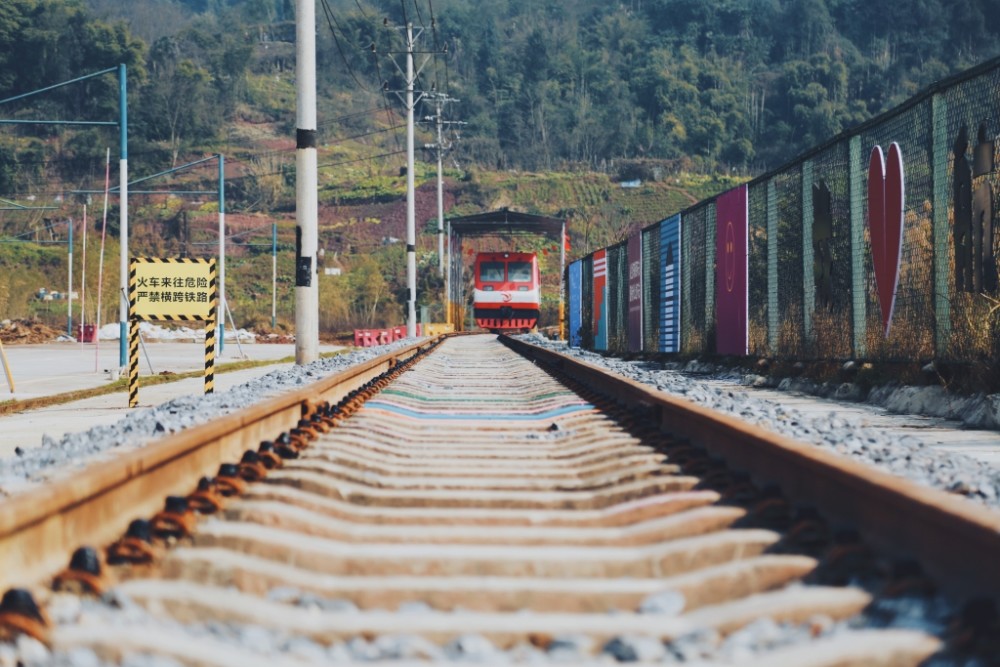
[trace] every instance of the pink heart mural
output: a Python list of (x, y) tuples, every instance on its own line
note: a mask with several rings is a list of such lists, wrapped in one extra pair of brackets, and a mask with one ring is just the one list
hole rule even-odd
[(898, 144), (893, 142), (889, 148), (888, 159), (884, 159), (881, 147), (875, 145), (870, 156), (868, 178), (868, 221), (871, 240), (871, 247), (877, 291), (885, 337), (888, 337), (892, 318), (899, 276), (902, 249), (905, 196), (902, 155)]

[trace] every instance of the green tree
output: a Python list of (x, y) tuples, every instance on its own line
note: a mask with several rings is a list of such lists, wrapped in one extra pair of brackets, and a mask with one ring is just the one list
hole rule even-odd
[(201, 141), (214, 136), (216, 115), (214, 111), (216, 100), (209, 72), (182, 55), (181, 43), (171, 38), (163, 38), (153, 45), (150, 55), (151, 80), (144, 92), (145, 103), (141, 116), (143, 120), (147, 138), (166, 142), (171, 155), (171, 166), (176, 166), (179, 154), (185, 143)]

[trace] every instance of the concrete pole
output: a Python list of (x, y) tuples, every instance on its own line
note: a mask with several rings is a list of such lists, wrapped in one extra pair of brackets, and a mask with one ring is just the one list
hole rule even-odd
[(439, 265), (439, 275), (443, 274), (444, 270), (444, 228), (443, 205), (443, 153), (444, 147), (442, 129), (443, 124), (441, 99), (439, 98), (437, 104), (436, 115), (437, 137), (437, 197), (438, 219), (438, 243)]
[(407, 337), (416, 337), (416, 269), (415, 246), (415, 200), (414, 167), (414, 65), (413, 55), (414, 45), (412, 23), (408, 23), (406, 28), (407, 48), (406, 81), (407, 135), (407, 241), (407, 280), (408, 294)]
[(218, 200), (219, 210), (218, 221), (219, 255), (218, 273), (219, 287), (219, 309), (218, 336), (217, 347), (220, 357), (224, 352), (224, 342), (226, 303), (225, 242), (225, 192), (224, 159), (223, 154), (218, 154)]
[(276, 325), (276, 283), (277, 261), (277, 223), (272, 223), (272, 297), (271, 328), (273, 332)]
[(71, 217), (68, 222), (68, 278), (67, 301), (67, 335), (73, 337), (72, 324), (73, 263), (73, 228), (74, 222)]
[(453, 265), (451, 248), (452, 244), (452, 238), (449, 221), (447, 224), (448, 228), (447, 233), (447, 239), (448, 269), (445, 275), (445, 294), (446, 324), (453, 324), (453, 316), (451, 286), (451, 279), (454, 269)]
[(296, 243), (295, 292), (296, 364), (303, 365), (318, 359), (318, 282), (316, 274), (316, 256), (318, 248), (318, 175), (316, 126), (316, 45), (315, 0), (296, 0), (296, 86), (297, 92), (296, 119)]
[(81, 331), (80, 341), (82, 350), (85, 324), (85, 308), (86, 286), (86, 257), (87, 235), (87, 204), (83, 204), (82, 211), (82, 218), (81, 233), (82, 237), (81, 296), (80, 302), (81, 316), (79, 320)]
[(127, 129), (127, 89), (126, 66), (120, 63), (118, 73), (119, 80), (120, 134), (120, 162), (119, 166), (120, 176), (120, 287), (119, 291), (120, 309), (119, 367), (126, 367), (128, 358), (127, 342), (128, 332), (129, 303), (127, 296), (129, 292), (128, 189), (128, 158)]
[(560, 340), (566, 340), (565, 301), (565, 296), (566, 286), (565, 282), (566, 248), (566, 220), (561, 224), (560, 245), (560, 268), (559, 309), (559, 334)]

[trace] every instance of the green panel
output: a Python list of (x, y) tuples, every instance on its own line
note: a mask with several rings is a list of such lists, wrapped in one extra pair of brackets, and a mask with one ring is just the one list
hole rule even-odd
[(865, 202), (862, 184), (864, 179), (864, 165), (861, 149), (861, 138), (856, 135), (849, 140), (849, 184), (851, 243), (852, 288), (852, 324), (854, 356), (860, 358), (866, 356), (866, 308), (867, 294), (865, 280), (865, 270), (866, 248), (864, 237), (865, 220), (864, 216)]
[(803, 317), (804, 337), (808, 346), (813, 342), (813, 329), (812, 322), (815, 305), (815, 296), (813, 234), (812, 226), (813, 220), (813, 163), (808, 160), (802, 163), (802, 174), (801, 178), (802, 198), (801, 216), (802, 232), (803, 288)]
[(767, 184), (767, 207), (768, 281), (768, 342), (772, 355), (777, 351), (779, 339), (779, 329), (780, 325), (778, 297), (778, 232), (777, 195), (774, 180), (769, 180)]
[(948, 143), (947, 101), (941, 94), (933, 95), (931, 106), (932, 152), (931, 174), (932, 180), (932, 218), (934, 245), (934, 297), (936, 326), (935, 331), (935, 350), (938, 357), (947, 354), (951, 334), (949, 288), (949, 234), (950, 230), (948, 218), (948, 162), (949, 148)]

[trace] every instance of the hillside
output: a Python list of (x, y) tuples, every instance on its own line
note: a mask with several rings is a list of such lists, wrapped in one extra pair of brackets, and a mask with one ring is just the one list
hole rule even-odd
[[(444, 0), (383, 3), (331, 0), (318, 17), (320, 237), (325, 269), (341, 269), (341, 276), (322, 276), (323, 328), (330, 330), (400, 321), (405, 229), (403, 117), (396, 92), (405, 87), (391, 58), (400, 58), (400, 25), (423, 25), (419, 45), (428, 59), (417, 86), (451, 94), (444, 116), (467, 124), (449, 126), (445, 202), (449, 216), (507, 207), (568, 219), (573, 257), (607, 244), (782, 161), (900, 101), (925, 84), (999, 52), (1000, 0), (926, 0), (886, 23), (896, 6), (882, 0), (648, 0), (617, 3)], [(230, 303), (238, 322), (270, 327), (271, 223), (278, 222), (278, 320), (289, 321), (294, 230), (294, 3), (289, 0), (22, 0), (0, 3), (0, 99), (126, 64), (129, 95), (129, 166), (134, 180), (219, 154), (225, 154)], [(80, 221), (89, 189), (91, 254), (97, 242), (106, 150), (115, 158), (116, 136), (103, 127), (16, 125), (0, 131), (0, 197), (14, 203), (0, 217), (0, 247), (0, 319), (59, 310), (30, 298), (39, 287), (64, 281), (67, 220)], [(215, 252), (217, 165), (212, 160), (158, 180), (151, 187), (203, 194), (135, 195), (131, 204), (133, 254), (198, 254)], [(117, 81), (111, 73), (3, 106), (7, 118), (106, 121), (117, 118)], [(422, 305), (437, 301), (436, 204), (432, 152), (420, 150), (416, 167), (418, 224)], [(118, 211), (113, 201), (108, 213), (103, 320), (116, 315)], [(417, 147), (435, 141), (429, 103), (418, 107)], [(88, 290), (97, 282), (90, 256)]]
[[(403, 248), (405, 237), (405, 178), (395, 175), (325, 183), (319, 213), (319, 244), (323, 251), (322, 268), (340, 268), (341, 276), (320, 275), (322, 326), (326, 332), (340, 331), (357, 326), (381, 326), (401, 322), (405, 284)], [(573, 258), (621, 238), (731, 184), (727, 181), (682, 174), (666, 180), (645, 182), (638, 188), (624, 188), (603, 173), (448, 172), (445, 182), (445, 206), (450, 216), (506, 207), (567, 218)], [(288, 328), (294, 317), (292, 262), (295, 223), (292, 211), (268, 214), (227, 214), (227, 294), (237, 326), (269, 330), (271, 306), (271, 222), (278, 225), (277, 317), (279, 329)], [(36, 318), (58, 328), (66, 325), (66, 303), (35, 299), (38, 289), (65, 291), (68, 276), (65, 227), (55, 233), (58, 244), (0, 243), (0, 318)], [(215, 254), (217, 247), (217, 207), (206, 201), (197, 211), (186, 208), (178, 197), (133, 197), (133, 222), (130, 240), (133, 254), (160, 256)], [(443, 284), (437, 273), (437, 216), (435, 175), (420, 169), (416, 203), (421, 288), (418, 300), (421, 305), (437, 305)], [(106, 241), (101, 320), (117, 321), (118, 240), (110, 236)], [(86, 319), (93, 322), (96, 312), (97, 259), (100, 237), (93, 216), (88, 231)], [(546, 307), (554, 312), (557, 292), (558, 252), (541, 256), (548, 289)], [(74, 286), (78, 292), (82, 283), (82, 239), (78, 223), (74, 245)], [(501, 240), (468, 243), (467, 248), (504, 247)], [(544, 239), (520, 241), (538, 252), (549, 247)], [(74, 319), (79, 320), (79, 303), (75, 304)]]

